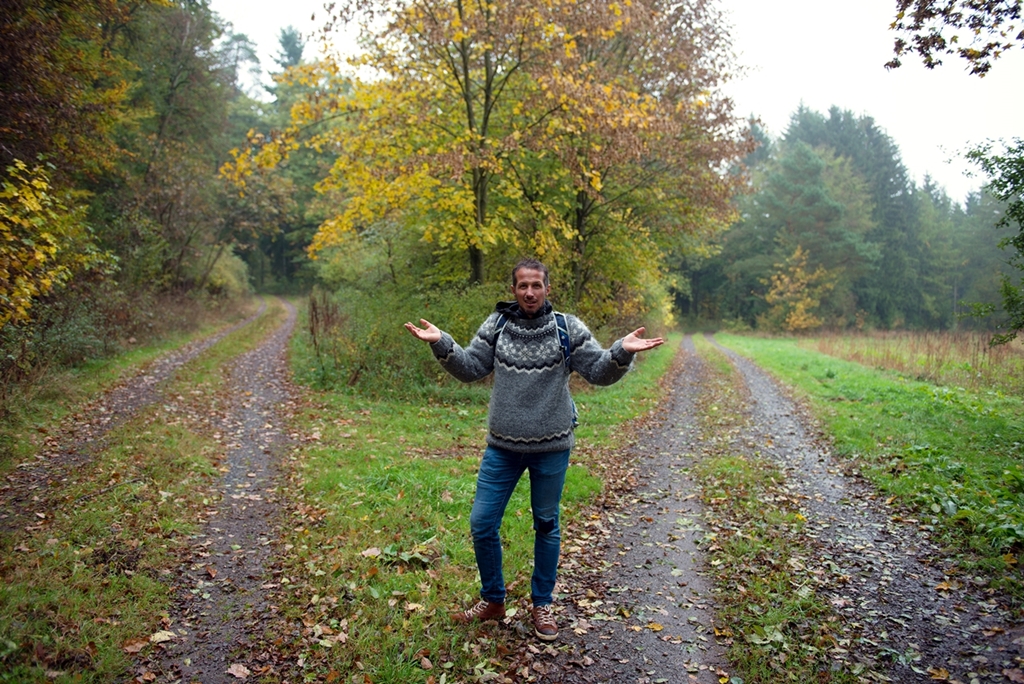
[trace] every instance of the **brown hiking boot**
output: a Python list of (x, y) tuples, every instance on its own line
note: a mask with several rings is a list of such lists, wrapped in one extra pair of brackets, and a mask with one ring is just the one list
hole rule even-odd
[(504, 603), (497, 603), (482, 600), (467, 610), (453, 613), (451, 617), (456, 622), (466, 624), (474, 622), (481, 622), (491, 620), (499, 620), (505, 618), (505, 607)]
[(553, 641), (557, 639), (558, 635), (558, 627), (552, 609), (552, 605), (535, 606), (532, 610), (532, 615), (535, 631), (535, 635), (540, 639), (546, 641)]

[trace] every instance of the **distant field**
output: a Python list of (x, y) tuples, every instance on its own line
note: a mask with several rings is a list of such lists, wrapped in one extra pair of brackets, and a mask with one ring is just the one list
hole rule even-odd
[(827, 335), (803, 341), (800, 346), (872, 367), (896, 371), (910, 378), (973, 390), (997, 390), (1010, 394), (1021, 395), (1024, 391), (1024, 343), (1019, 339), (1009, 344), (992, 347), (988, 344), (991, 334), (972, 332), (877, 332), (863, 335)]

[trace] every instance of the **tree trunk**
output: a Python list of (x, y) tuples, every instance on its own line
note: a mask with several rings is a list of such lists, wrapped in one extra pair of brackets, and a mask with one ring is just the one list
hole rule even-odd
[(471, 245), (469, 248), (470, 272), (471, 273), (470, 280), (470, 284), (482, 284), (484, 275), (483, 260), (483, 253), (481, 249)]

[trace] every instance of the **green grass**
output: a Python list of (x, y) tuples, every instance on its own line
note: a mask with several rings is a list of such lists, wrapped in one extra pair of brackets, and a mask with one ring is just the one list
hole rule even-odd
[[(169, 608), (167, 576), (211, 503), (223, 447), (207, 431), (200, 417), (215, 409), (224, 382), (214, 368), (240, 350), (251, 348), (284, 313), (276, 304), (259, 321), (233, 333), (178, 371), (167, 391), (187, 393), (186, 410), (168, 421), (161, 402), (142, 410), (136, 417), (106, 435), (103, 449), (76, 469), (68, 484), (55, 488), (44, 518), (34, 518), (30, 527), (0, 539), (0, 682), (106, 682), (122, 680), (133, 659), (124, 646), (145, 643), (150, 634), (162, 629), (161, 619)], [(68, 384), (68, 396), (82, 396), (133, 369), (123, 360), (79, 372), (79, 384)]]
[(1020, 398), (995, 391), (974, 392), (912, 380), (893, 372), (874, 369), (801, 348), (795, 341), (721, 335), (716, 338), (773, 373), (805, 398), (832, 438), (836, 455), (860, 463), (862, 472), (882, 490), (907, 507), (909, 519), (927, 532), (935, 532), (966, 565), (987, 571), (994, 585), (1005, 588), (1020, 600), (1024, 592), (1018, 561), (1024, 542), (1024, 403)]
[[(715, 632), (728, 646), (728, 655), (741, 679), (748, 684), (821, 681), (857, 682), (852, 668), (837, 660), (838, 670), (832, 667), (833, 656), (828, 652), (844, 638), (837, 618), (814, 591), (815, 580), (808, 568), (814, 566), (812, 546), (802, 533), (805, 521), (798, 511), (797, 501), (787, 492), (784, 473), (770, 461), (755, 454), (737, 453), (715, 439), (708, 440), (693, 471), (700, 485), (709, 532), (703, 543), (713, 579), (718, 623), (725, 626)], [(695, 346), (708, 367), (708, 377), (697, 400), (701, 432), (710, 437), (746, 429), (741, 382), (726, 357), (702, 338), (695, 338)]]
[[(323, 681), (361, 670), (379, 684), (434, 681), (465, 681), (509, 668), (510, 639), (518, 638), (506, 629), (469, 629), (451, 624), (448, 612), (475, 602), (479, 588), (468, 523), (477, 467), (484, 445), (489, 385), (480, 383), (441, 391), (423, 400), (370, 401), (355, 394), (324, 393), (301, 415), (301, 431), (318, 437), (302, 454), (299, 475), (302, 497), (295, 505), (291, 556), (285, 561), (290, 590), (281, 610), (307, 625), (294, 647), (307, 667), (310, 680)], [(563, 529), (568, 529), (603, 486), (590, 456), (619, 445), (619, 425), (652, 409), (661, 395), (656, 382), (670, 365), (679, 337), (670, 344), (650, 354), (634, 373), (612, 387), (576, 392), (582, 421), (563, 496)], [(528, 607), (533, 537), (527, 478), (523, 479), (510, 501), (502, 529), (505, 546), (504, 564), (510, 608), (521, 611)], [(300, 366), (309, 359), (301, 335), (293, 344), (293, 361)], [(425, 657), (432, 669), (423, 669)]]

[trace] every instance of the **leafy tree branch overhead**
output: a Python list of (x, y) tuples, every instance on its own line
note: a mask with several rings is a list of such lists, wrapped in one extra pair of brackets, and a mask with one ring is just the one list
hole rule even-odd
[(943, 55), (955, 55), (965, 60), (971, 74), (983, 76), (990, 71), (993, 62), (1005, 52), (1024, 44), (1024, 27), (1021, 23), (1023, 0), (897, 0), (897, 15), (890, 28), (899, 34), (895, 41), (893, 59), (885, 65), (890, 69), (901, 66), (901, 58), (908, 54), (917, 54), (927, 68), (933, 68), (941, 64)]

